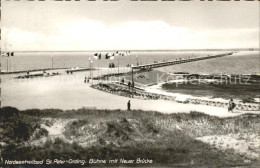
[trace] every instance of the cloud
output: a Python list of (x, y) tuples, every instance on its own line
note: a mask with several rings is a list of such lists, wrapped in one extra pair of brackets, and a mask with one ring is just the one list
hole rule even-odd
[(2, 41), (3, 50), (93, 50), (142, 49), (179, 49), (202, 48), (230, 48), (253, 47), (259, 47), (259, 30), (254, 28), (242, 29), (197, 29), (182, 27), (178, 27), (172, 26), (163, 21), (158, 20), (152, 21), (132, 21), (124, 22), (110, 26), (98, 21), (83, 19), (63, 23), (62, 25), (56, 26), (47, 34), (36, 32), (30, 32), (15, 28), (8, 28), (3, 27), (2, 32)]

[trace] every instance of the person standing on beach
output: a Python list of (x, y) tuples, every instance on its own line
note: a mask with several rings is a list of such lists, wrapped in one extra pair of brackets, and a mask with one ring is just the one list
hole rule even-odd
[(131, 106), (130, 99), (127, 104), (127, 110), (130, 111), (131, 110)]
[(122, 78), (120, 85), (123, 84), (124, 84), (124, 78)]
[(234, 107), (235, 109), (235, 102), (234, 104), (232, 97), (229, 102), (228, 112), (231, 112), (232, 114)]
[(130, 80), (128, 83), (128, 87), (130, 91), (131, 84)]

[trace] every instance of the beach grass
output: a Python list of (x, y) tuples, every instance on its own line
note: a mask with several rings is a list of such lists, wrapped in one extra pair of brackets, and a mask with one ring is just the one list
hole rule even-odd
[[(32, 109), (20, 111), (11, 107), (3, 107), (0, 114), (1, 120), (1, 125), (2, 157), (5, 159), (14, 159), (18, 160), (29, 159), (85, 159), (83, 160), (96, 159), (104, 160), (117, 159), (135, 160), (138, 158), (154, 160), (152, 164), (125, 164), (121, 163), (113, 164), (104, 164), (98, 163), (94, 164), (86, 163), (85, 166), (169, 166), (198, 166), (202, 165), (215, 166), (225, 166), (244, 165), (244, 159), (256, 160), (240, 155), (230, 149), (220, 150), (209, 144), (203, 142), (196, 139), (198, 137), (212, 135), (224, 135), (240, 133), (259, 134), (260, 118), (260, 114), (247, 114), (235, 117), (223, 118), (212, 116), (197, 112), (172, 114), (163, 114), (158, 112), (137, 110), (130, 111), (114, 110), (84, 109), (71, 110), (47, 109), (42, 110), (36, 109)], [(61, 125), (65, 128), (54, 136), (44, 128), (50, 129)], [(48, 138), (41, 145), (33, 143), (44, 137)], [(17, 131), (17, 123), (20, 123), (21, 128)], [(23, 132), (22, 137), (19, 131)], [(41, 127), (45, 124), (45, 128)], [(50, 121), (47, 124), (46, 120)]]

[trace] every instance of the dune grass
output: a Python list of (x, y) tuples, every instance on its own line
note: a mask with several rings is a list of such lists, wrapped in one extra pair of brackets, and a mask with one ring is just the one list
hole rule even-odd
[[(222, 166), (243, 165), (246, 157), (236, 154), (231, 150), (221, 151), (209, 145), (195, 139), (195, 137), (216, 134), (226, 134), (240, 132), (247, 132), (259, 134), (260, 115), (250, 114), (235, 117), (225, 118), (220, 118), (196, 112), (192, 112), (189, 114), (164, 114), (157, 112), (151, 112), (139, 110), (132, 111), (112, 110), (84, 109), (62, 111), (57, 109), (47, 109), (43, 110), (33, 109), (21, 111), (9, 107), (1, 108), (1, 121), (5, 120), (5, 125), (1, 122), (1, 139), (7, 145), (2, 147), (2, 155), (4, 159), (14, 159), (18, 160), (29, 159), (34, 159), (38, 160), (47, 159), (81, 159), (88, 160), (92, 158), (105, 160), (122, 158), (127, 159), (134, 159), (141, 158), (154, 160), (152, 166), (198, 166), (202, 165), (215, 166)], [(39, 135), (34, 137), (39, 138), (43, 136), (49, 137), (44, 130), (39, 131), (40, 126), (43, 122), (43, 118), (60, 119), (75, 119), (66, 125), (63, 134), (67, 140), (73, 141), (72, 143), (66, 142), (63, 138), (48, 139), (43, 146), (24, 146), (22, 142), (30, 142), (37, 129)], [(114, 164), (90, 164), (88, 163), (84, 166), (148, 166), (145, 164), (133, 164), (129, 165), (120, 163)], [(17, 131), (15, 131), (17, 121), (25, 124), (22, 130), (28, 133), (27, 138), (21, 137)], [(16, 140), (11, 143), (10, 139), (15, 137)], [(10, 111), (16, 111), (13, 115)], [(5, 114), (10, 113), (10, 116)]]

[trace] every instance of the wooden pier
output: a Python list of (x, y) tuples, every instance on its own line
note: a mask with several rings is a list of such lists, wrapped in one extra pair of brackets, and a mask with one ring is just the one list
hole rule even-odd
[(136, 66), (132, 66), (133, 71), (135, 69), (142, 69), (153, 68), (157, 68), (161, 67), (174, 65), (179, 64), (191, 62), (203, 60), (205, 60), (209, 59), (222, 57), (232, 55), (233, 53), (234, 52), (230, 52), (228, 53), (220, 54), (207, 56), (191, 58), (189, 58), (171, 61), (161, 62), (157, 63), (145, 64)]

